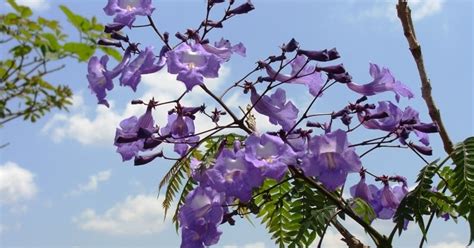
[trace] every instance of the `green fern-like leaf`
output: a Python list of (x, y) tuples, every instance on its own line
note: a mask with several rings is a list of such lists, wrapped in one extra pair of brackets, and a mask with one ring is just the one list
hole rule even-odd
[(192, 191), (196, 185), (196, 184), (190, 177), (186, 183), (183, 188), (183, 190), (182, 190), (176, 207), (175, 212), (172, 218), (172, 220), (175, 225), (176, 232), (177, 231), (178, 231), (179, 226), (179, 222), (178, 218), (179, 210), (184, 203), (185, 199), (188, 194), (188, 193)]
[(451, 156), (455, 165), (456, 165), (449, 181), (449, 188), (455, 198), (455, 202), (459, 204), (458, 209), (459, 214), (467, 219), (470, 225), (471, 232), (470, 243), (472, 243), (474, 236), (474, 137), (470, 137), (455, 146), (453, 154)]
[(438, 160), (436, 160), (421, 169), (416, 181), (419, 184), (412, 191), (408, 193), (406, 197), (402, 200), (396, 212), (394, 217), (399, 234), (403, 231), (405, 220), (415, 220), (423, 234), (426, 233), (425, 229), (425, 225), (423, 215), (429, 215), (433, 206), (432, 201), (431, 203), (430, 198), (433, 194), (432, 190), (433, 178), (439, 168), (437, 164)]
[(285, 244), (289, 242), (287, 233), (290, 231), (291, 227), (289, 226), (292, 215), (290, 211), (291, 207), (291, 203), (289, 198), (291, 190), (291, 184), (287, 181), (279, 184), (274, 180), (266, 180), (261, 190), (263, 191), (268, 190), (268, 194), (260, 194), (255, 198), (255, 202), (260, 208), (259, 214), (257, 216), (262, 219), (262, 224), (265, 224), (276, 244), (280, 247), (285, 247)]

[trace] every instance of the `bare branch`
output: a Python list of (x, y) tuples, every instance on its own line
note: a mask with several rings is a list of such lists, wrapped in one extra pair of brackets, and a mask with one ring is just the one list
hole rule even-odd
[(409, 48), (416, 63), (421, 81), (422, 86), (421, 89), (423, 98), (428, 108), (430, 116), (433, 122), (437, 123), (439, 129), (439, 133), (443, 142), (444, 148), (447, 154), (451, 154), (453, 150), (453, 144), (449, 137), (447, 132), (442, 121), (440, 112), (436, 105), (431, 93), (432, 89), (431, 84), (426, 71), (424, 65), (421, 47), (417, 40), (411, 16), (411, 11), (408, 5), (407, 0), (398, 0), (397, 9), (397, 13), (402, 25), (404, 32), (404, 34), (409, 44)]

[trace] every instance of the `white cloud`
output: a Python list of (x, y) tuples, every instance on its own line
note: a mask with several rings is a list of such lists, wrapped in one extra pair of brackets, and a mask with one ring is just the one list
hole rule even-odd
[[(445, 0), (409, 0), (408, 4), (412, 11), (412, 17), (414, 21), (418, 21), (435, 14), (441, 11)], [(366, 10), (360, 13), (360, 17), (376, 18), (387, 18), (392, 21), (396, 21), (398, 17), (397, 18), (397, 14), (396, 7), (397, 1), (394, 0), (390, 1), (382, 0), (378, 0), (373, 2), (371, 7)], [(353, 4), (358, 4), (358, 2), (354, 0)]]
[(227, 248), (265, 248), (265, 244), (262, 242), (255, 242), (257, 243), (252, 243), (246, 244), (242, 246), (232, 245), (225, 245), (222, 247)]
[(109, 180), (109, 179), (111, 175), (111, 170), (107, 170), (105, 171), (101, 171), (93, 175), (89, 176), (89, 179), (87, 183), (81, 184), (78, 185), (77, 189), (74, 190), (70, 192), (70, 195), (76, 195), (82, 193), (82, 192), (95, 191), (98, 189), (99, 183), (105, 182), (105, 181)]
[(34, 11), (44, 11), (49, 9), (50, 8), (50, 4), (48, 0), (16, 0), (16, 2), (20, 5), (28, 6), (29, 7)]
[(54, 142), (58, 143), (66, 139), (73, 139), (85, 145), (95, 144), (98, 145), (110, 145), (113, 141), (115, 133), (115, 127), (117, 127), (120, 121), (133, 115), (139, 115), (143, 113), (143, 108), (135, 105), (128, 105), (122, 113), (118, 113), (114, 108), (114, 102), (111, 100), (111, 108), (109, 109), (102, 105), (95, 106), (95, 117), (91, 118), (87, 117), (87, 109), (83, 104), (84, 101), (80, 92), (79, 94), (73, 97), (73, 104), (70, 114), (60, 113), (54, 115), (46, 124), (42, 129), (42, 133), (49, 136)]
[[(335, 232), (331, 230), (327, 230), (322, 243), (322, 247), (333, 248), (343, 248), (347, 247), (347, 244), (341, 240), (342, 238), (342, 236), (338, 233)], [(317, 247), (319, 243), (319, 239), (316, 239), (310, 247), (311, 248), (315, 248)]]
[(34, 181), (34, 175), (29, 171), (21, 167), (13, 162), (7, 162), (0, 166), (0, 204), (14, 204), (21, 201), (26, 200), (32, 199), (37, 193), (38, 189)]
[(462, 244), (462, 243), (456, 241), (453, 241), (449, 242), (443, 242), (437, 243), (433, 245), (429, 245), (428, 248), (465, 248), (467, 247), (466, 244)]
[(431, 15), (438, 13), (442, 8), (444, 1), (445, 0), (412, 0), (408, 3), (413, 6), (412, 9), (413, 9), (412, 16), (415, 21), (420, 20)]
[(102, 214), (97, 214), (95, 210), (91, 209), (84, 210), (78, 217), (74, 217), (73, 221), (79, 228), (83, 230), (113, 235), (127, 235), (131, 236), (156, 234), (164, 230), (167, 224), (164, 220), (164, 210), (161, 204), (162, 204), (163, 198), (161, 197), (157, 199), (156, 196), (139, 194), (141, 195), (129, 196), (123, 201), (116, 204), (107, 210)]

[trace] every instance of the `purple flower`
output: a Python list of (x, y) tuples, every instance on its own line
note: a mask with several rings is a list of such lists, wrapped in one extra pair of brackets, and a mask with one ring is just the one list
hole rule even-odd
[(168, 72), (172, 74), (178, 74), (176, 79), (186, 84), (187, 91), (191, 91), (194, 86), (203, 84), (204, 77), (209, 78), (214, 78), (218, 77), (218, 72), (222, 59), (218, 56), (212, 53), (207, 52), (200, 44), (189, 45), (183, 42), (182, 44), (167, 53), (168, 57), (167, 63), (168, 67)]
[(106, 55), (102, 56), (100, 60), (95, 56), (91, 57), (88, 63), (88, 71), (87, 78), (89, 83), (89, 87), (96, 96), (98, 100), (98, 104), (102, 104), (109, 107), (109, 103), (105, 98), (107, 94), (106, 90), (110, 91), (114, 87), (113, 83), (113, 79), (119, 75), (122, 71), (124, 66), (129, 61), (131, 54), (131, 49), (128, 48), (125, 53), (121, 62), (113, 69), (111, 71), (107, 70), (107, 63), (110, 58)]
[(133, 116), (124, 120), (120, 122), (120, 128), (116, 128), (116, 132), (114, 145), (117, 146), (117, 152), (121, 154), (123, 161), (129, 160), (138, 154), (139, 151), (145, 150), (144, 146), (146, 137), (143, 133), (149, 133), (151, 134), (154, 130), (154, 122), (151, 111), (154, 104), (150, 103), (147, 108), (146, 112), (138, 118), (135, 116)]
[(261, 114), (268, 116), (271, 124), (278, 125), (282, 125), (283, 130), (287, 131), (291, 129), (296, 123), (296, 119), (298, 114), (298, 110), (291, 101), (286, 102), (286, 94), (284, 90), (279, 88), (270, 97), (265, 95), (261, 98), (256, 91), (255, 88), (251, 88), (251, 101), (254, 106), (255, 110)]
[(312, 176), (317, 177), (329, 190), (334, 190), (344, 184), (348, 173), (353, 172), (359, 172), (361, 168), (361, 162), (358, 156), (355, 152), (354, 148), (350, 148), (349, 145), (346, 132), (339, 129), (335, 131), (324, 135), (313, 137), (309, 143), (309, 149), (311, 153), (306, 156), (303, 160), (302, 168), (306, 176)]
[[(438, 132), (438, 128), (436, 124), (432, 123), (424, 123), (420, 122), (419, 113), (411, 107), (406, 107), (403, 111), (394, 104), (389, 101), (379, 102), (378, 107), (374, 110), (366, 109), (358, 114), (359, 119), (366, 128), (371, 129), (376, 129), (394, 133), (398, 135), (400, 141), (403, 145), (407, 144), (406, 140), (408, 139), (410, 134), (413, 131), (418, 136), (419, 140), (423, 145), (428, 146), (429, 144), (429, 140), (428, 133)], [(383, 118), (372, 119), (371, 116), (379, 115), (384, 112), (387, 116)], [(426, 153), (429, 153), (429, 147), (423, 147), (419, 146), (415, 147)]]
[(122, 24), (131, 27), (134, 21), (135, 21), (136, 15), (146, 16), (151, 15), (154, 9), (151, 4), (151, 0), (109, 0), (107, 5), (103, 8), (105, 13), (110, 16), (115, 15), (114, 22)]
[(166, 62), (163, 51), (167, 51), (166, 49), (162, 49), (161, 55), (157, 63), (154, 64), (155, 60), (155, 56), (152, 50), (152, 47), (148, 47), (143, 51), (142, 51), (137, 58), (124, 67), (120, 80), (120, 84), (123, 86), (130, 86), (135, 92), (138, 84), (140, 82), (142, 74), (148, 74), (156, 72), (160, 70), (164, 66)]
[(202, 45), (203, 48), (208, 52), (214, 54), (222, 59), (223, 63), (224, 62), (228, 61), (233, 53), (236, 53), (244, 57), (246, 56), (246, 50), (245, 46), (241, 43), (235, 44), (237, 45), (232, 46), (229, 40), (224, 40), (226, 39), (221, 38), (221, 40), (217, 42), (215, 42), (214, 46), (207, 44)]
[(210, 186), (211, 187), (219, 192), (225, 192), (228, 201), (232, 202), (234, 197), (239, 199), (242, 202), (248, 202), (251, 198), (253, 189), (260, 186), (263, 182), (263, 176), (261, 171), (253, 164), (246, 160), (246, 154), (236, 143), (233, 150), (225, 149), (218, 156), (213, 168), (208, 170), (201, 176), (200, 185)]
[(261, 136), (251, 135), (245, 141), (246, 146), (245, 149), (245, 158), (256, 167), (259, 168), (264, 177), (272, 178), (278, 181), (286, 174), (288, 165), (296, 163), (296, 154), (280, 137), (267, 134), (262, 134)]
[(270, 65), (266, 64), (265, 69), (270, 78), (274, 79), (281, 82), (301, 84), (306, 85), (313, 96), (317, 96), (321, 89), (323, 84), (323, 80), (320, 72), (316, 71), (313, 66), (307, 66), (306, 63), (307, 59), (304, 55), (298, 55), (295, 60), (291, 62), (292, 71), (290, 75), (281, 73), (277, 73)]
[(408, 192), (408, 187), (405, 178), (397, 176), (396, 178), (399, 179), (399, 182), (402, 182), (402, 186), (398, 185), (394, 187), (389, 186), (388, 178), (384, 176), (382, 179), (384, 186), (375, 193), (372, 201), (370, 202), (378, 218), (383, 219), (391, 219), (393, 216), (401, 201), (405, 196)]
[[(368, 108), (358, 114), (359, 120), (362, 122), (363, 126), (369, 129), (376, 129), (390, 132), (395, 130), (398, 126), (400, 122), (402, 116), (402, 112), (396, 105), (389, 101), (378, 102), (378, 107), (374, 110), (368, 109)], [(376, 119), (371, 119), (370, 120), (370, 116), (377, 114), (386, 113), (388, 116), (384, 118)], [(364, 119), (369, 119), (369, 120), (364, 121)]]
[(407, 86), (403, 84), (399, 81), (395, 79), (388, 68), (384, 68), (380, 69), (378, 65), (370, 63), (370, 67), (369, 74), (373, 77), (373, 81), (369, 83), (364, 85), (360, 85), (352, 82), (347, 83), (347, 86), (352, 90), (360, 94), (368, 96), (375, 95), (382, 92), (389, 91), (394, 91), (397, 102), (400, 100), (400, 96), (411, 98), (415, 97), (414, 96), (411, 90)]
[(374, 193), (378, 192), (377, 191), (373, 192), (373, 189), (371, 190), (365, 181), (365, 176), (362, 176), (361, 179), (358, 184), (355, 185), (350, 188), (350, 192), (352, 196), (352, 197), (357, 198), (363, 199), (366, 202), (370, 204), (373, 200)]
[(187, 195), (184, 204), (179, 211), (179, 220), (182, 230), (182, 242), (181, 247), (187, 247), (191, 248), (209, 246), (217, 243), (221, 234), (221, 232), (217, 230), (217, 226), (222, 222), (224, 211), (222, 205), (225, 199), (225, 195), (214, 190), (209, 187), (197, 187)]
[(199, 137), (194, 135), (195, 130), (194, 121), (194, 114), (203, 107), (192, 108), (188, 108), (178, 105), (175, 111), (171, 111), (168, 117), (168, 121), (167, 125), (160, 130), (161, 135), (165, 137), (169, 141), (175, 144), (174, 147), (174, 151), (178, 153), (179, 155), (184, 156), (188, 150), (188, 147), (196, 145), (199, 140)]

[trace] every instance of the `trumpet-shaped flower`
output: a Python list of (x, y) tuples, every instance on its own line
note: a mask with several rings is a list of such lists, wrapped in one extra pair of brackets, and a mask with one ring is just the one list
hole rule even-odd
[(298, 55), (290, 64), (292, 69), (290, 74), (277, 73), (270, 65), (266, 64), (265, 67), (267, 73), (269, 77), (281, 82), (289, 83), (302, 84), (307, 86), (309, 91), (311, 95), (316, 96), (319, 94), (321, 89), (323, 85), (323, 80), (320, 72), (316, 71), (314, 66), (310, 66), (306, 65), (306, 57), (302, 55)]
[(177, 79), (185, 84), (187, 91), (191, 91), (194, 86), (203, 84), (205, 78), (214, 78), (218, 77), (218, 73), (222, 59), (218, 56), (205, 50), (202, 45), (197, 43), (192, 45), (183, 43), (167, 53), (168, 58), (167, 60), (168, 72), (172, 74), (177, 74)]
[(325, 185), (328, 189), (333, 190), (341, 186), (345, 183), (348, 173), (355, 172), (359, 172), (361, 168), (361, 162), (358, 156), (355, 152), (354, 148), (350, 148), (349, 145), (346, 132), (339, 129), (335, 131), (324, 135), (313, 137), (309, 143), (309, 148), (310, 152), (303, 160), (302, 168), (306, 176), (314, 176)]
[(125, 25), (131, 27), (136, 18), (137, 15), (144, 16), (151, 15), (154, 10), (154, 7), (152, 7), (151, 0), (109, 0), (107, 5), (103, 8), (105, 13), (110, 16), (115, 15), (114, 22)]
[(128, 62), (131, 56), (131, 49), (127, 48), (123, 57), (122, 61), (113, 69), (109, 71), (107, 68), (107, 64), (109, 60), (109, 56), (105, 55), (100, 58), (100, 60), (95, 56), (91, 57), (88, 63), (88, 71), (87, 78), (89, 83), (89, 87), (96, 96), (98, 100), (98, 104), (102, 104), (109, 107), (109, 102), (105, 99), (108, 91), (112, 90), (114, 86), (113, 83), (113, 79), (119, 75), (122, 71), (124, 67)]
[(395, 79), (388, 68), (380, 68), (377, 64), (370, 63), (370, 67), (369, 72), (373, 79), (370, 83), (362, 85), (357, 84), (353, 82), (347, 83), (347, 86), (352, 90), (358, 93), (366, 96), (370, 96), (375, 95), (382, 92), (390, 91), (394, 92), (397, 102), (399, 101), (401, 96), (409, 98), (413, 98), (414, 96), (411, 90), (405, 85), (399, 81)]
[(135, 92), (141, 79), (141, 74), (148, 74), (156, 72), (163, 68), (166, 62), (165, 56), (163, 51), (168, 51), (163, 48), (158, 61), (155, 65), (155, 56), (152, 50), (152, 47), (148, 47), (139, 54), (137, 58), (136, 58), (131, 62), (123, 68), (123, 72), (120, 78), (120, 84), (123, 86), (130, 86)]
[(287, 131), (291, 129), (295, 124), (298, 113), (298, 110), (291, 101), (286, 102), (286, 94), (284, 90), (279, 88), (275, 93), (270, 96), (265, 95), (262, 97), (256, 92), (255, 88), (251, 88), (251, 101), (254, 106), (255, 110), (261, 114), (268, 116), (271, 124), (278, 125), (282, 125), (283, 130)]

